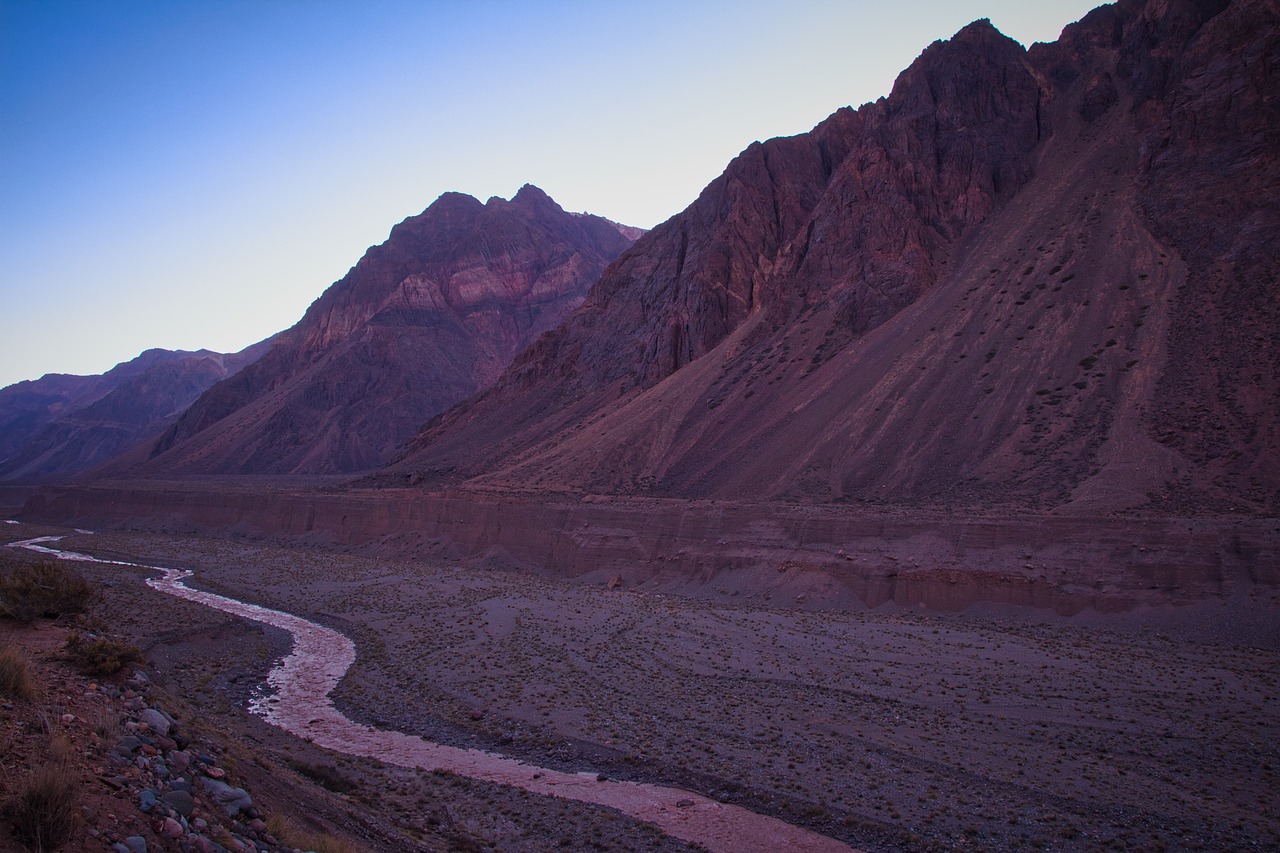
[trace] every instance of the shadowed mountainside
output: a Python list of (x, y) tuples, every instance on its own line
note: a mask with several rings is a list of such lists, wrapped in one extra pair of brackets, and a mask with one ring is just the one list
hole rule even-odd
[(327, 290), (255, 366), (210, 389), (161, 437), (141, 471), (147, 474), (323, 474), (364, 470), (383, 464), (428, 418), (489, 384), (520, 350), (574, 309), (607, 264), (632, 242), (624, 227), (595, 216), (566, 213), (542, 191), (526, 184), (510, 201), (494, 198), (484, 203), (463, 194), (447, 193), (422, 213), (395, 226), (386, 242), (370, 249), (348, 275)]
[(521, 355), (490, 390), (437, 417), (378, 482), (619, 494), (1097, 512), (1276, 511), (1280, 504), (1280, 324), (1275, 245), (1280, 245), (1280, 125), (1272, 82), (1280, 56), (1280, 13), (1275, 2), (1134, 1), (1098, 8), (1052, 43), (1025, 51), (983, 20), (928, 48), (880, 102), (838, 111), (808, 134), (751, 145), (687, 210), (647, 234), (619, 259), (565, 323)]
[(244, 367), (265, 352), (270, 342), (264, 341), (232, 355), (202, 350), (194, 352), (151, 349), (101, 375), (84, 376), (49, 374), (35, 381), (21, 382), (0, 390), (0, 480), (33, 480), (61, 478), (83, 473), (161, 432), (206, 389)]

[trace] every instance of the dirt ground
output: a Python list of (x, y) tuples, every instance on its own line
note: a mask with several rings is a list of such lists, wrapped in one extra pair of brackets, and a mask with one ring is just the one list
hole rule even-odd
[[(357, 643), (359, 660), (338, 691), (339, 706), (358, 720), (460, 745), (478, 746), (567, 769), (592, 769), (620, 778), (679, 785), (804, 825), (867, 850), (968, 849), (1270, 849), (1280, 832), (1280, 597), (1269, 587), (1238, 591), (1229, 599), (1114, 614), (1083, 613), (1070, 619), (1029, 608), (973, 607), (958, 615), (899, 609), (808, 612), (555, 581), (524, 574), (366, 558), (232, 540), (104, 532), (66, 537), (66, 548), (196, 570), (194, 585), (301, 615), (347, 632)], [(284, 641), (275, 632), (155, 593), (130, 569), (84, 565), (84, 574), (108, 583), (109, 620), (144, 647), (161, 683), (262, 751), (290, 752), (297, 742), (251, 718), (241, 709)], [(478, 783), (462, 783), (502, 806), (450, 809), (450, 820), (503, 849), (637, 848), (629, 835), (593, 835), (598, 826), (628, 823), (598, 809), (488, 792)], [(403, 833), (427, 831), (417, 800), (443, 797), (414, 774), (317, 757), (360, 779), (376, 809)], [(577, 829), (560, 838), (556, 809), (570, 809)], [(46, 532), (25, 524), (0, 533), (10, 540)]]

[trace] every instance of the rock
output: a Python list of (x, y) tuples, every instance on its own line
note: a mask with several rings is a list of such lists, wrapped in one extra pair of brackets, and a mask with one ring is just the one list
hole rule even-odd
[(161, 828), (161, 834), (174, 839), (182, 837), (185, 833), (182, 825), (171, 817), (166, 817)]
[(114, 749), (115, 753), (123, 757), (130, 757), (143, 746), (143, 742), (136, 736), (129, 735), (122, 738), (117, 744)]
[(151, 813), (155, 808), (159, 801), (158, 793), (152, 789), (144, 789), (138, 794), (139, 808), (145, 813)]
[(168, 753), (168, 761), (172, 772), (176, 775), (181, 775), (187, 771), (191, 765), (192, 759), (189, 752), (182, 750), (175, 750)]
[(213, 779), (201, 779), (202, 786), (215, 799), (228, 815), (234, 817), (242, 811), (251, 808), (253, 804), (251, 796), (244, 789), (231, 786), (226, 783)]
[(139, 713), (138, 718), (139, 722), (144, 723), (157, 735), (162, 736), (167, 735), (170, 727), (170, 721), (161, 712), (154, 708), (146, 708)]
[(141, 836), (130, 836), (124, 839), (124, 845), (128, 853), (147, 853), (147, 843), (145, 838)]
[(676, 808), (687, 808), (691, 807), (695, 804), (693, 800), (689, 799), (682, 799), (676, 802)]
[(162, 801), (181, 816), (190, 818), (194, 811), (196, 804), (194, 799), (189, 791), (179, 790), (171, 790), (162, 795)]

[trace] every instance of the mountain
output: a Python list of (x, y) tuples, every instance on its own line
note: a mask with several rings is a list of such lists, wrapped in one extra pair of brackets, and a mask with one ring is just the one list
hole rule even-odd
[(269, 352), (251, 367), (207, 390), (162, 437), (138, 472), (149, 474), (231, 473), (311, 474), (359, 471), (380, 466), (432, 416), (491, 383), (517, 353), (574, 309), (609, 262), (633, 242), (624, 227), (592, 215), (566, 213), (540, 189), (526, 184), (510, 201), (492, 197), (486, 204), (464, 194), (446, 193), (419, 215), (404, 220), (392, 230), (387, 241), (372, 248), (346, 276), (326, 290), (296, 325), (280, 334)]
[(242, 368), (266, 351), (266, 341), (232, 355), (203, 350), (194, 352), (151, 349), (101, 375), (48, 374), (37, 380), (20, 382), (0, 390), (0, 480), (50, 479), (83, 473), (144, 440), (155, 437), (206, 389)]
[(881, 101), (837, 112), (806, 134), (751, 145), (685, 211), (648, 233), (609, 267), (580, 308), (516, 359), (490, 389), (437, 417), (375, 483), (720, 499), (853, 503), (944, 509), (1183, 512), (1280, 510), (1280, 145), (1280, 108), (1270, 74), (1280, 63), (1280, 10), (1272, 0), (1121, 0), (1068, 27), (1057, 42), (1024, 49), (982, 20), (924, 51)]

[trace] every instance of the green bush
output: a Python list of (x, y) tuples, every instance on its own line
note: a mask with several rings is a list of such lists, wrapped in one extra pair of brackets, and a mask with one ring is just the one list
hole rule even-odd
[(25, 655), (14, 646), (0, 647), (0, 696), (28, 701), (35, 696), (35, 689), (30, 670), (29, 663)]
[(0, 576), (0, 616), (28, 623), (38, 617), (55, 618), (60, 616), (84, 613), (97, 598), (97, 590), (83, 577), (56, 561), (45, 560), (28, 564), (14, 564), (10, 572)]
[(57, 765), (44, 765), (32, 771), (19, 790), (17, 796), (4, 811), (16, 838), (32, 851), (52, 850), (69, 841), (76, 824), (76, 798), (77, 792), (75, 776)]
[(87, 674), (99, 676), (113, 675), (130, 663), (140, 663), (143, 659), (141, 651), (135, 646), (129, 643), (101, 636), (91, 636), (87, 639), (78, 632), (74, 632), (67, 637), (64, 651), (67, 658)]

